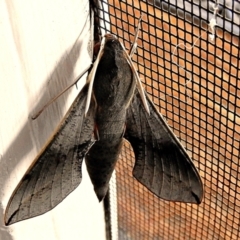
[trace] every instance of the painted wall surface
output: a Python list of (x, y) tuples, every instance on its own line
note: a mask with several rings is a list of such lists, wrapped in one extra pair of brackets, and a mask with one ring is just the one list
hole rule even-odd
[(13, 191), (32, 162), (54, 131), (85, 82), (86, 76), (79, 81), (78, 88), (73, 87), (47, 108), (37, 120), (31, 120), (31, 116), (49, 100), (75, 81), (78, 77), (91, 63), (92, 54), (91, 27), (89, 16), (89, 0), (62, 0), (56, 1), (52, 0), (44, 1), (32, 1), (2, 0), (0, 4), (0, 98), (0, 190), (0, 240), (18, 239), (16, 240), (41, 239), (48, 240), (63, 239), (105, 239), (105, 232), (103, 206), (99, 204), (85, 169), (83, 169), (83, 181), (80, 186), (53, 210), (41, 216), (14, 224), (9, 227), (4, 227), (3, 216), (8, 201)]

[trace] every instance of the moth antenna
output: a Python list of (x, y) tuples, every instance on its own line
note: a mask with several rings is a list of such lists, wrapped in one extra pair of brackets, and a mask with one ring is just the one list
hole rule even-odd
[(132, 45), (130, 53), (129, 52), (129, 56), (131, 59), (134, 54), (137, 48), (137, 43), (133, 43), (133, 45)]
[(56, 96), (47, 102), (36, 114), (31, 117), (32, 120), (34, 120), (38, 118), (45, 109), (55, 101), (68, 90), (73, 86), (77, 84), (77, 83), (84, 74), (88, 71), (91, 66), (90, 64), (88, 67), (86, 67), (82, 74), (79, 74), (81, 75), (76, 78), (78, 79), (73, 82), (75, 83), (73, 83), (67, 87), (61, 92)]
[(134, 40), (132, 46), (130, 50), (130, 53), (128, 54), (125, 48), (121, 42), (120, 43), (124, 51), (129, 64), (135, 76), (136, 81), (137, 83), (137, 87), (139, 91), (144, 107), (148, 114), (150, 115), (150, 111), (147, 102), (144, 89), (142, 85), (142, 83), (137, 72), (135, 67), (131, 59), (133, 55), (134, 54), (137, 47), (137, 40), (139, 35), (139, 31), (140, 31), (142, 16), (143, 16), (142, 13), (138, 21), (138, 25), (136, 29), (135, 34)]
[(100, 49), (96, 59), (93, 65), (93, 67), (91, 71), (88, 76), (87, 81), (87, 82), (89, 85), (88, 90), (86, 103), (85, 110), (85, 117), (89, 109), (92, 93), (93, 85), (96, 73), (97, 68), (100, 60), (103, 54), (105, 42), (106, 41), (106, 37), (104, 36), (101, 42)]
[(121, 45), (123, 49), (129, 65), (131, 68), (136, 80), (138, 91), (139, 89), (139, 93), (145, 109), (150, 116), (150, 113), (149, 106), (148, 106), (146, 98), (144, 89), (142, 85), (142, 83), (140, 79), (136, 69), (130, 57), (122, 43), (120, 42)]
[(135, 34), (133, 43), (131, 48), (129, 52), (129, 55), (131, 59), (133, 55), (134, 54), (137, 47), (137, 42), (138, 38), (141, 25), (142, 16), (144, 15), (141, 14), (140, 18), (139, 18), (137, 27), (135, 31)]

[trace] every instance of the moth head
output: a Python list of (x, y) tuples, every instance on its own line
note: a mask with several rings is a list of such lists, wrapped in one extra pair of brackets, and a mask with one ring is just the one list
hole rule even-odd
[(115, 35), (111, 34), (107, 34), (104, 36), (106, 40), (105, 41), (105, 48), (108, 48), (118, 50), (122, 49), (121, 45), (118, 38)]

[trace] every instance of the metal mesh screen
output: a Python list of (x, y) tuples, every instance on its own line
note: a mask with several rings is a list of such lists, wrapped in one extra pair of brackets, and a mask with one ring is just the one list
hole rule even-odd
[[(107, 6), (110, 16), (110, 31), (119, 37), (128, 50), (133, 39), (138, 19), (143, 13), (143, 20), (136, 54), (133, 58), (141, 78), (150, 97), (168, 122), (170, 126), (186, 148), (201, 176), (204, 184), (204, 201), (199, 205), (169, 202), (160, 199), (156, 197), (132, 177), (132, 171), (134, 164), (134, 156), (130, 145), (126, 142), (116, 168), (117, 188), (118, 236), (120, 240), (129, 239), (133, 240), (152, 239), (240, 239), (240, 163), (239, 159), (240, 129), (240, 82), (239, 37), (240, 1), (219, 1), (216, 19), (217, 25), (214, 32), (210, 31), (208, 23), (214, 18), (214, 1), (162, 1), (158, 0), (146, 1), (139, 1), (129, 0), (123, 1), (103, 0), (102, 3)], [(215, 34), (212, 42), (210, 34)], [(103, 15), (103, 22), (107, 22)]]

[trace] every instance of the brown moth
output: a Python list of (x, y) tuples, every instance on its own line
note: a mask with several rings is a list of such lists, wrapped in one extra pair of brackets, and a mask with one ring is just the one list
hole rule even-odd
[(82, 177), (81, 167), (84, 156), (86, 163), (87, 169), (99, 201), (103, 199), (108, 190), (110, 179), (120, 152), (125, 138), (129, 141), (135, 154), (135, 165), (133, 171), (133, 176), (157, 196), (166, 200), (200, 204), (203, 196), (203, 187), (201, 179), (189, 156), (143, 89), (130, 58), (120, 41), (113, 35), (108, 34), (103, 39), (97, 59), (89, 75), (90, 80), (79, 94), (50, 143), (37, 158), (24, 176), (11, 197), (5, 213), (5, 221), (7, 225), (43, 214), (52, 209), (57, 205), (80, 184)]

